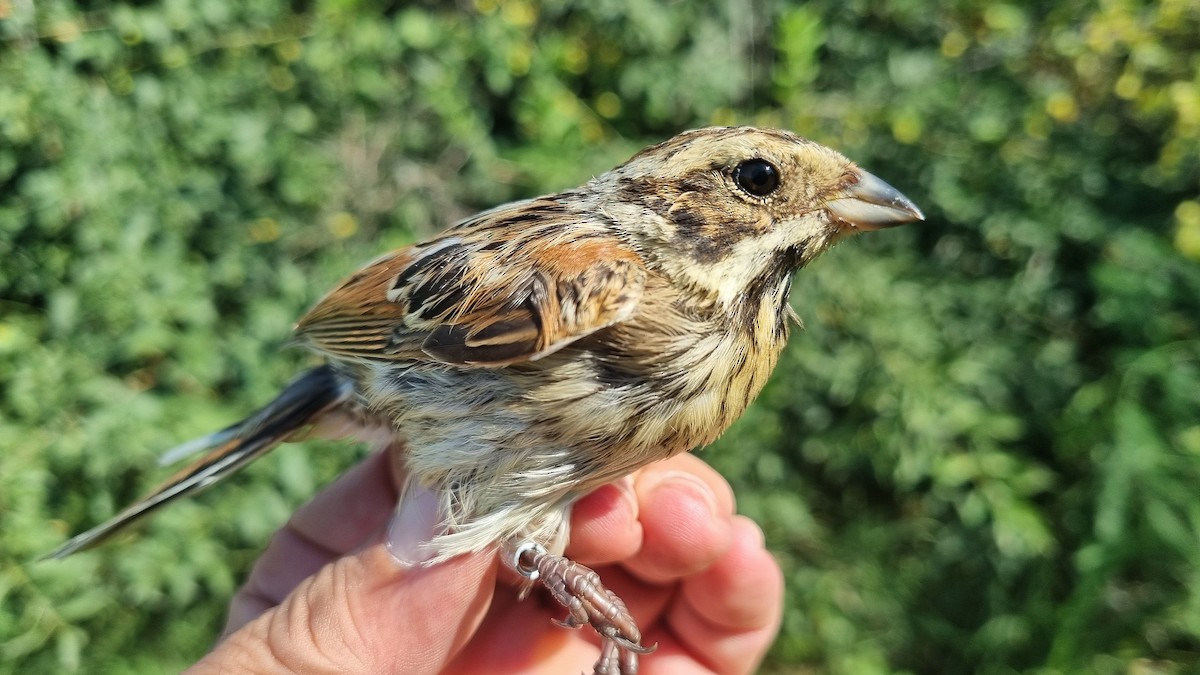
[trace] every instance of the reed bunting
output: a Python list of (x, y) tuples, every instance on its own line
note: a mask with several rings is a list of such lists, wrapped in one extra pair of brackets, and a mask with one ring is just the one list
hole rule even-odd
[(325, 358), (247, 419), (169, 452), (170, 458), (209, 451), (143, 500), (49, 554), (56, 558), (90, 547), (119, 528), (166, 503), (222, 480), (282, 442), (317, 436), (348, 437), (397, 448), (410, 481), (438, 495), (441, 533), (425, 545), (422, 565), (497, 546), (505, 563), (531, 583), (540, 582), (566, 609), (566, 627), (589, 625), (601, 635), (601, 655), (593, 670), (603, 675), (635, 673), (639, 655), (650, 651), (621, 600), (604, 587), (594, 572), (563, 557), (571, 506), (588, 492), (650, 463), (713, 442), (751, 403), (773, 370), (789, 333), (791, 275), (847, 235), (923, 219), (922, 212), (899, 192), (832, 150), (784, 131), (739, 127), (694, 129), (638, 153), (624, 164), (572, 190), (499, 206), (456, 224), (430, 240), (386, 254), (347, 278), (298, 321), (294, 341)]

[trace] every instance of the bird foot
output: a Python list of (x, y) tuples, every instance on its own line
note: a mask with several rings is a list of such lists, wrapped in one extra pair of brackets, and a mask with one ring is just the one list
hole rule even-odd
[(605, 587), (595, 571), (559, 555), (551, 554), (538, 544), (527, 542), (517, 546), (507, 561), (516, 572), (531, 582), (540, 581), (549, 592), (567, 611), (566, 619), (554, 621), (564, 628), (576, 629), (588, 624), (601, 636), (601, 653), (593, 669), (593, 675), (635, 675), (638, 670), (638, 656), (655, 651), (657, 644), (647, 647), (640, 644), (641, 633), (634, 619), (621, 599)]

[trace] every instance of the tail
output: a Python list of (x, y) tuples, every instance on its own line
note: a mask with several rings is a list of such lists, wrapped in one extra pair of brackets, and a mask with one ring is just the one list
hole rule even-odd
[(326, 412), (347, 400), (353, 392), (353, 382), (329, 366), (322, 366), (309, 371), (294, 381), (272, 402), (243, 421), (221, 431), (185, 444), (169, 452), (172, 457), (208, 450), (207, 454), (172, 477), (149, 495), (102, 524), (74, 537), (41, 559), (58, 559), (95, 546), (120, 529), (172, 500), (195, 493), (230, 476), (289, 438), (297, 431), (313, 423)]

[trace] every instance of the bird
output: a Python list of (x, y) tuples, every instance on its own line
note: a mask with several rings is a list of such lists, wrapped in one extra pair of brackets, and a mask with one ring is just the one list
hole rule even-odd
[(429, 565), (495, 546), (503, 562), (531, 586), (540, 582), (567, 612), (564, 627), (590, 626), (601, 636), (596, 675), (631, 675), (653, 646), (642, 645), (640, 631), (621, 599), (604, 587), (595, 572), (564, 557), (571, 507), (581, 496), (653, 462), (714, 442), (748, 407), (767, 381), (797, 319), (788, 300), (794, 274), (847, 236), (925, 219), (920, 209), (896, 189), (830, 148), (785, 130), (739, 126), (694, 129), (642, 150), (620, 165), (572, 189), (502, 205), (456, 223), (436, 236), (382, 256), (346, 278), (298, 320), (292, 341), (324, 358), (322, 364), (300, 375), (267, 405), (233, 425), (167, 452), (170, 459), (206, 452), (148, 496), (44, 556), (57, 559), (91, 547), (146, 513), (226, 478), (285, 441), (342, 436), (399, 448), (407, 476), (398, 507), (419, 487), (437, 496), (441, 533), (426, 544)]

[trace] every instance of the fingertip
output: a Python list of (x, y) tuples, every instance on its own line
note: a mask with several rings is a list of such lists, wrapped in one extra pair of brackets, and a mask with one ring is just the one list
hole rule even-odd
[(720, 515), (732, 515), (736, 510), (736, 500), (732, 488), (724, 477), (701, 459), (690, 453), (683, 453), (643, 468), (637, 475), (637, 481), (649, 483), (658, 479), (660, 474), (687, 474), (699, 481), (710, 490), (716, 504), (716, 512)]
[(411, 481), (405, 488), (403, 496), (397, 505), (386, 529), (384, 546), (399, 566), (413, 568), (420, 566), (436, 554), (429, 544), (443, 529), (440, 511), (440, 499), (437, 494), (429, 490), (415, 481)]
[(619, 481), (599, 488), (577, 502), (572, 509), (570, 539), (566, 554), (573, 559), (585, 564), (594, 565), (623, 560), (632, 556), (642, 547), (643, 529), (638, 519), (639, 506), (631, 477), (625, 477)]
[(773, 642), (781, 626), (783, 603), (783, 574), (773, 556), (764, 548), (761, 530), (749, 519), (739, 516), (733, 519), (732, 543), (728, 551), (708, 569), (684, 581), (679, 598), (667, 612), (667, 621), (671, 632), (689, 651), (718, 672), (753, 672)]
[(777, 624), (781, 616), (784, 581), (782, 571), (774, 557), (764, 546), (764, 537), (758, 525), (745, 516), (736, 516), (732, 521), (732, 544), (726, 552), (706, 570), (686, 580), (682, 588), (682, 598), (688, 607), (713, 627), (737, 631), (767, 628)]
[(756, 549), (765, 549), (766, 543), (766, 539), (765, 534), (757, 522), (746, 516), (739, 515), (735, 515), (733, 525), (735, 529), (735, 536), (748, 547)]
[(693, 574), (708, 567), (727, 550), (732, 540), (731, 519), (720, 497), (705, 480), (690, 471), (667, 470), (645, 473), (635, 483), (640, 505), (640, 519), (644, 532), (642, 549), (624, 565), (639, 578), (652, 583), (663, 583)]

